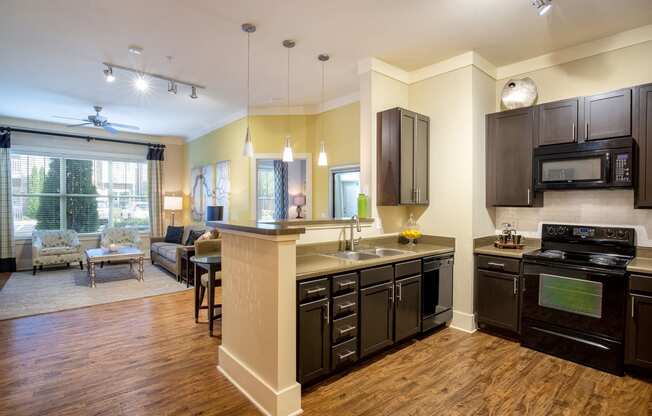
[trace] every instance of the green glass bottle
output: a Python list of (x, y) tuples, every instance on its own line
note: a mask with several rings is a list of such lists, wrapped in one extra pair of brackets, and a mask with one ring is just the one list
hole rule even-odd
[(358, 217), (361, 218), (368, 218), (368, 197), (364, 193), (360, 193), (358, 197), (357, 203), (358, 205)]

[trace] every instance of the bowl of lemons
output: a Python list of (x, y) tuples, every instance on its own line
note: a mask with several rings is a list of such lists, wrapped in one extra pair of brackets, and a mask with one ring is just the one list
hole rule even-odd
[(422, 237), (423, 234), (420, 230), (418, 225), (411, 214), (407, 222), (403, 227), (399, 235), (408, 241), (408, 246), (411, 247), (415, 245), (415, 241)]

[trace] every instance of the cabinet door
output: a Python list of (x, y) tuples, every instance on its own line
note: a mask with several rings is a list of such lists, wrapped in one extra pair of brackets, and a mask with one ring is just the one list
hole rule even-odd
[(330, 334), (329, 299), (322, 300), (300, 305), (298, 315), (298, 366), (297, 371), (298, 375), (297, 380), (300, 383), (306, 383), (326, 374), (329, 372), (330, 364)]
[(395, 294), (396, 298), (395, 305), (395, 341), (397, 342), (420, 332), (421, 324), (421, 275), (419, 275), (395, 281)]
[(638, 100), (638, 109), (639, 127), (637, 140), (639, 153), (638, 177), (636, 197), (636, 206), (642, 208), (652, 208), (652, 84), (650, 84), (639, 87)]
[(416, 201), (417, 204), (427, 205), (429, 202), (429, 131), (430, 123), (428, 117), (421, 115), (417, 115), (416, 124), (416, 128), (414, 156), (414, 182)]
[(414, 181), (414, 156), (416, 136), (417, 114), (406, 110), (401, 110), (400, 133), (400, 204), (411, 204), (415, 203), (416, 189)]
[(631, 294), (628, 305), (629, 307), (629, 316), (627, 324), (626, 357), (626, 363), (648, 368), (652, 368), (652, 296), (646, 296), (635, 294)]
[(534, 108), (525, 108), (487, 115), (487, 135), (486, 139), (487, 171), (487, 206), (532, 206), (534, 202), (534, 196), (532, 192), (532, 154), (534, 142), (534, 114)]
[(477, 301), (477, 316), (479, 323), (486, 323), (501, 328), (516, 332), (518, 331), (519, 314), (518, 301), (518, 275), (513, 275), (482, 270), (478, 270), (477, 275), (478, 294)]
[(365, 288), (360, 291), (360, 356), (364, 357), (393, 344), (394, 294), (394, 281)]
[(579, 98), (565, 100), (543, 104), (538, 107), (539, 117), (539, 145), (545, 145), (567, 143), (571, 143), (577, 141), (577, 131), (579, 120)]
[(400, 204), (400, 137), (401, 109), (395, 108), (377, 113), (377, 204), (380, 206), (394, 206)]
[(632, 96), (632, 89), (625, 89), (606, 93), (584, 97), (584, 110), (585, 114), (584, 133), (585, 140), (592, 140), (621, 137), (627, 136), (631, 135), (632, 117), (631, 118)]

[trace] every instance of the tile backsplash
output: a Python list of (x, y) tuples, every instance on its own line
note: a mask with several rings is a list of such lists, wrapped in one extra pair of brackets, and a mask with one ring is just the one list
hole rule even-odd
[(516, 229), (531, 237), (540, 237), (541, 223), (559, 223), (614, 226), (627, 226), (637, 228), (637, 245), (652, 247), (652, 209), (634, 209), (634, 195), (633, 190), (584, 190), (580, 191), (545, 191), (544, 196), (544, 203), (542, 208), (516, 208), (502, 207), (496, 208), (496, 226), (499, 230), (504, 222), (513, 223)]

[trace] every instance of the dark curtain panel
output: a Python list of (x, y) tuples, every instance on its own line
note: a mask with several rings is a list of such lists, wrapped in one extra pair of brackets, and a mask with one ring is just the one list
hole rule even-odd
[(156, 145), (151, 145), (148, 150), (147, 156), (147, 160), (160, 160), (160, 161), (164, 160), (164, 147)]
[(284, 220), (288, 218), (288, 164), (280, 160), (274, 160), (274, 180), (275, 202), (275, 214), (274, 216), (275, 220)]
[(16, 264), (14, 240), (13, 208), (12, 199), (11, 166), (10, 149), (10, 130), (0, 130), (0, 272), (16, 272)]

